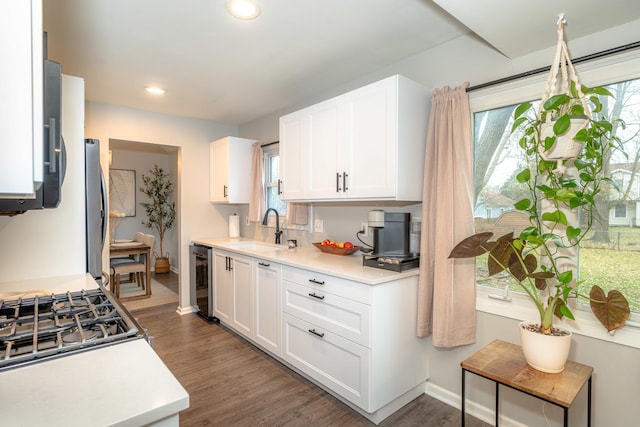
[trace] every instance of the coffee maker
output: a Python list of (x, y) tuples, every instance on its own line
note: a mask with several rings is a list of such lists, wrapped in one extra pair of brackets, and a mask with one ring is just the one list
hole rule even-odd
[(411, 213), (405, 213), (387, 212), (380, 210), (374, 210), (369, 212), (368, 217), (368, 224), (373, 233), (373, 249), (371, 253), (363, 256), (363, 265), (397, 271), (403, 271), (410, 268), (415, 268), (419, 266), (419, 257), (414, 253), (410, 253), (410, 235)]

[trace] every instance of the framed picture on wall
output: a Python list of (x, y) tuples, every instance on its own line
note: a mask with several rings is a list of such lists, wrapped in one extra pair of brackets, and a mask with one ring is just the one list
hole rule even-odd
[(126, 217), (132, 217), (136, 216), (136, 174), (135, 170), (128, 170), (110, 169), (109, 174), (109, 210), (113, 210), (124, 213)]

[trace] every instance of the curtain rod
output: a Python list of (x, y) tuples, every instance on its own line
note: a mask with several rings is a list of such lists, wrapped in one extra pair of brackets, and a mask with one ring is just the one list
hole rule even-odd
[(273, 142), (262, 144), (261, 143), (261, 147), (264, 147), (276, 144), (280, 143), (278, 142), (280, 141), (275, 141)]
[[(538, 74), (547, 72), (551, 69), (551, 65), (514, 75), (488, 82), (468, 87), (465, 92), (470, 92), (488, 87), (493, 86), (512, 81)], [(640, 47), (640, 41), (639, 41), (606, 50), (583, 56), (573, 60), (572, 63), (576, 64), (600, 58)]]

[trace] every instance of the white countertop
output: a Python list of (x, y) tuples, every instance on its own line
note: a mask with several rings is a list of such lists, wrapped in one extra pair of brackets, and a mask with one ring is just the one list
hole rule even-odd
[[(94, 425), (137, 426), (146, 425), (176, 414), (189, 407), (189, 395), (144, 339), (138, 339), (68, 355), (0, 372), (0, 424), (15, 426), (79, 426)], [(21, 291), (45, 287), (49, 291), (57, 293), (98, 287), (89, 274), (46, 279), (46, 286), (42, 286), (43, 280), (0, 283), (0, 292)]]
[(68, 291), (74, 291), (84, 289), (88, 290), (98, 288), (98, 285), (91, 275), (84, 273), (82, 274), (63, 276), (4, 282), (0, 282), (0, 299), (4, 295), (16, 293), (33, 293), (33, 291), (43, 291), (47, 294), (56, 293), (62, 293)]
[[(309, 270), (371, 285), (375, 285), (401, 279), (406, 277), (419, 275), (419, 269), (412, 269), (400, 273), (392, 271), (370, 267), (362, 266), (362, 256), (358, 253), (347, 256), (342, 256), (324, 253), (314, 246), (300, 247), (290, 250), (284, 245), (278, 246), (263, 242), (258, 242), (262, 248), (258, 251), (236, 246), (240, 242), (249, 242), (254, 241), (249, 239), (217, 238), (194, 238), (192, 242), (210, 247), (234, 252), (240, 254)], [(270, 245), (273, 249), (269, 250)]]

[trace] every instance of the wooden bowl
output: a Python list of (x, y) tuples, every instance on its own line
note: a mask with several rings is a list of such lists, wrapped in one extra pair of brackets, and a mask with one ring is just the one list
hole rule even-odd
[(314, 247), (315, 246), (323, 252), (336, 255), (350, 255), (356, 252), (362, 248), (361, 246), (355, 246), (352, 248), (342, 248), (324, 245), (320, 243), (313, 243)]

